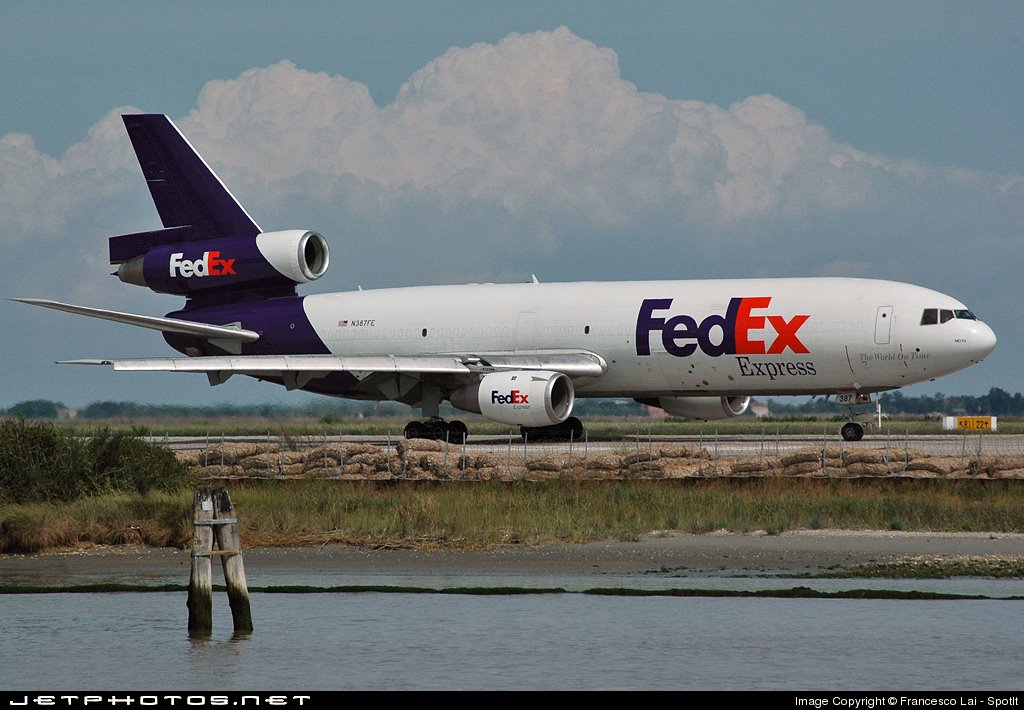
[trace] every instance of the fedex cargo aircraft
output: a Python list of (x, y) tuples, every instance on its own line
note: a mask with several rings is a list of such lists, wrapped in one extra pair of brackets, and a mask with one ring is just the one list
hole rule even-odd
[[(941, 293), (905, 283), (849, 278), (543, 283), (426, 286), (298, 296), (296, 286), (318, 280), (329, 267), (329, 245), (321, 234), (303, 229), (263, 232), (166, 115), (127, 115), (123, 118), (164, 229), (110, 238), (109, 257), (121, 281), (186, 298), (183, 308), (159, 318), (36, 299), (16, 300), (161, 331), (170, 346), (187, 357), (69, 361), (74, 363), (111, 365), (116, 370), (205, 373), (213, 386), (238, 373), (310, 392), (356, 399), (394, 400), (421, 407), (423, 418), (407, 424), (406, 437), (464, 439), (466, 424), (439, 418), (440, 402), (521, 428), (523, 435), (580, 437), (583, 425), (572, 413), (575, 397), (629, 397), (679, 416), (708, 420), (739, 416), (754, 395), (833, 395), (848, 405), (870, 402), (872, 394), (943, 376), (981, 361), (995, 348), (996, 335), (961, 302)], [(847, 440), (861, 439), (864, 428), (851, 420), (840, 431)]]

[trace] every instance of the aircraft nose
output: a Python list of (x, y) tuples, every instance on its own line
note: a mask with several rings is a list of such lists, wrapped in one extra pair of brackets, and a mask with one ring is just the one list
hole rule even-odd
[(969, 336), (969, 345), (975, 362), (979, 362), (989, 355), (994, 349), (997, 343), (997, 337), (991, 328), (984, 323), (978, 322), (972, 325)]

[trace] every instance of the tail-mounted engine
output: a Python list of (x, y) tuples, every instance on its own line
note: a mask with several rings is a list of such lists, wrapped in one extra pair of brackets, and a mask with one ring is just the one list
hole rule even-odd
[(176, 233), (183, 228), (172, 228), (155, 232), (119, 236), (110, 239), (110, 259), (112, 264), (119, 264), (116, 274), (121, 281), (147, 287), (158, 292), (182, 295), (190, 297), (231, 290), (273, 289), (307, 283), (320, 278), (327, 270), (329, 263), (329, 249), (326, 239), (318, 233), (300, 230), (291, 230), (195, 241), (175, 241)]
[(450, 402), (457, 408), (481, 414), (489, 419), (511, 425), (534, 427), (558, 424), (566, 420), (571, 413), (574, 400), (574, 390), (571, 379), (566, 374), (549, 371), (536, 371), (522, 370), (486, 374), (477, 384), (461, 388), (450, 395)]

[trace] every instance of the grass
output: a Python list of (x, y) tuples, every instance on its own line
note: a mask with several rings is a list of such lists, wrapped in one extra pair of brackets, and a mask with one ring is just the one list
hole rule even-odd
[[(233, 488), (230, 493), (239, 515), (243, 544), (247, 547), (306, 545), (330, 542), (468, 549), (502, 543), (582, 542), (608, 539), (631, 540), (656, 531), (708, 532), (719, 529), (746, 532), (761, 530), (774, 534), (797, 528), (890, 529), (932, 531), (1024, 532), (1024, 486), (985, 485), (975, 481), (872, 481), (765, 479), (753, 481), (707, 481), (577, 482), (573, 481), (401, 484), (318, 481), (250, 484)], [(7, 504), (0, 507), (0, 552), (31, 552), (87, 544), (139, 544), (186, 547), (190, 541), (190, 492), (149, 494), (109, 494), (66, 503)]]
[(191, 534), (191, 494), (178, 494), (163, 492), (151, 492), (144, 494), (118, 493), (79, 499), (68, 503), (33, 503), (0, 505), (0, 552), (31, 552), (93, 544), (141, 544), (158, 547), (187, 545)]

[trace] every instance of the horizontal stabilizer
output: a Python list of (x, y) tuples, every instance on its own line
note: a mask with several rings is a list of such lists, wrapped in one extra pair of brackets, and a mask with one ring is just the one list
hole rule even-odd
[(119, 264), (127, 262), (136, 257), (144, 255), (148, 250), (165, 245), (180, 243), (189, 239), (192, 230), (187, 226), (183, 226), (151, 231), (114, 236), (108, 239), (109, 258), (110, 264)]
[(203, 338), (230, 341), (253, 342), (259, 339), (259, 332), (228, 326), (217, 326), (204, 323), (161, 317), (141, 315), (81, 306), (43, 299), (25, 298), (12, 298), (10, 300), (53, 309), (160, 331), (185, 334)]

